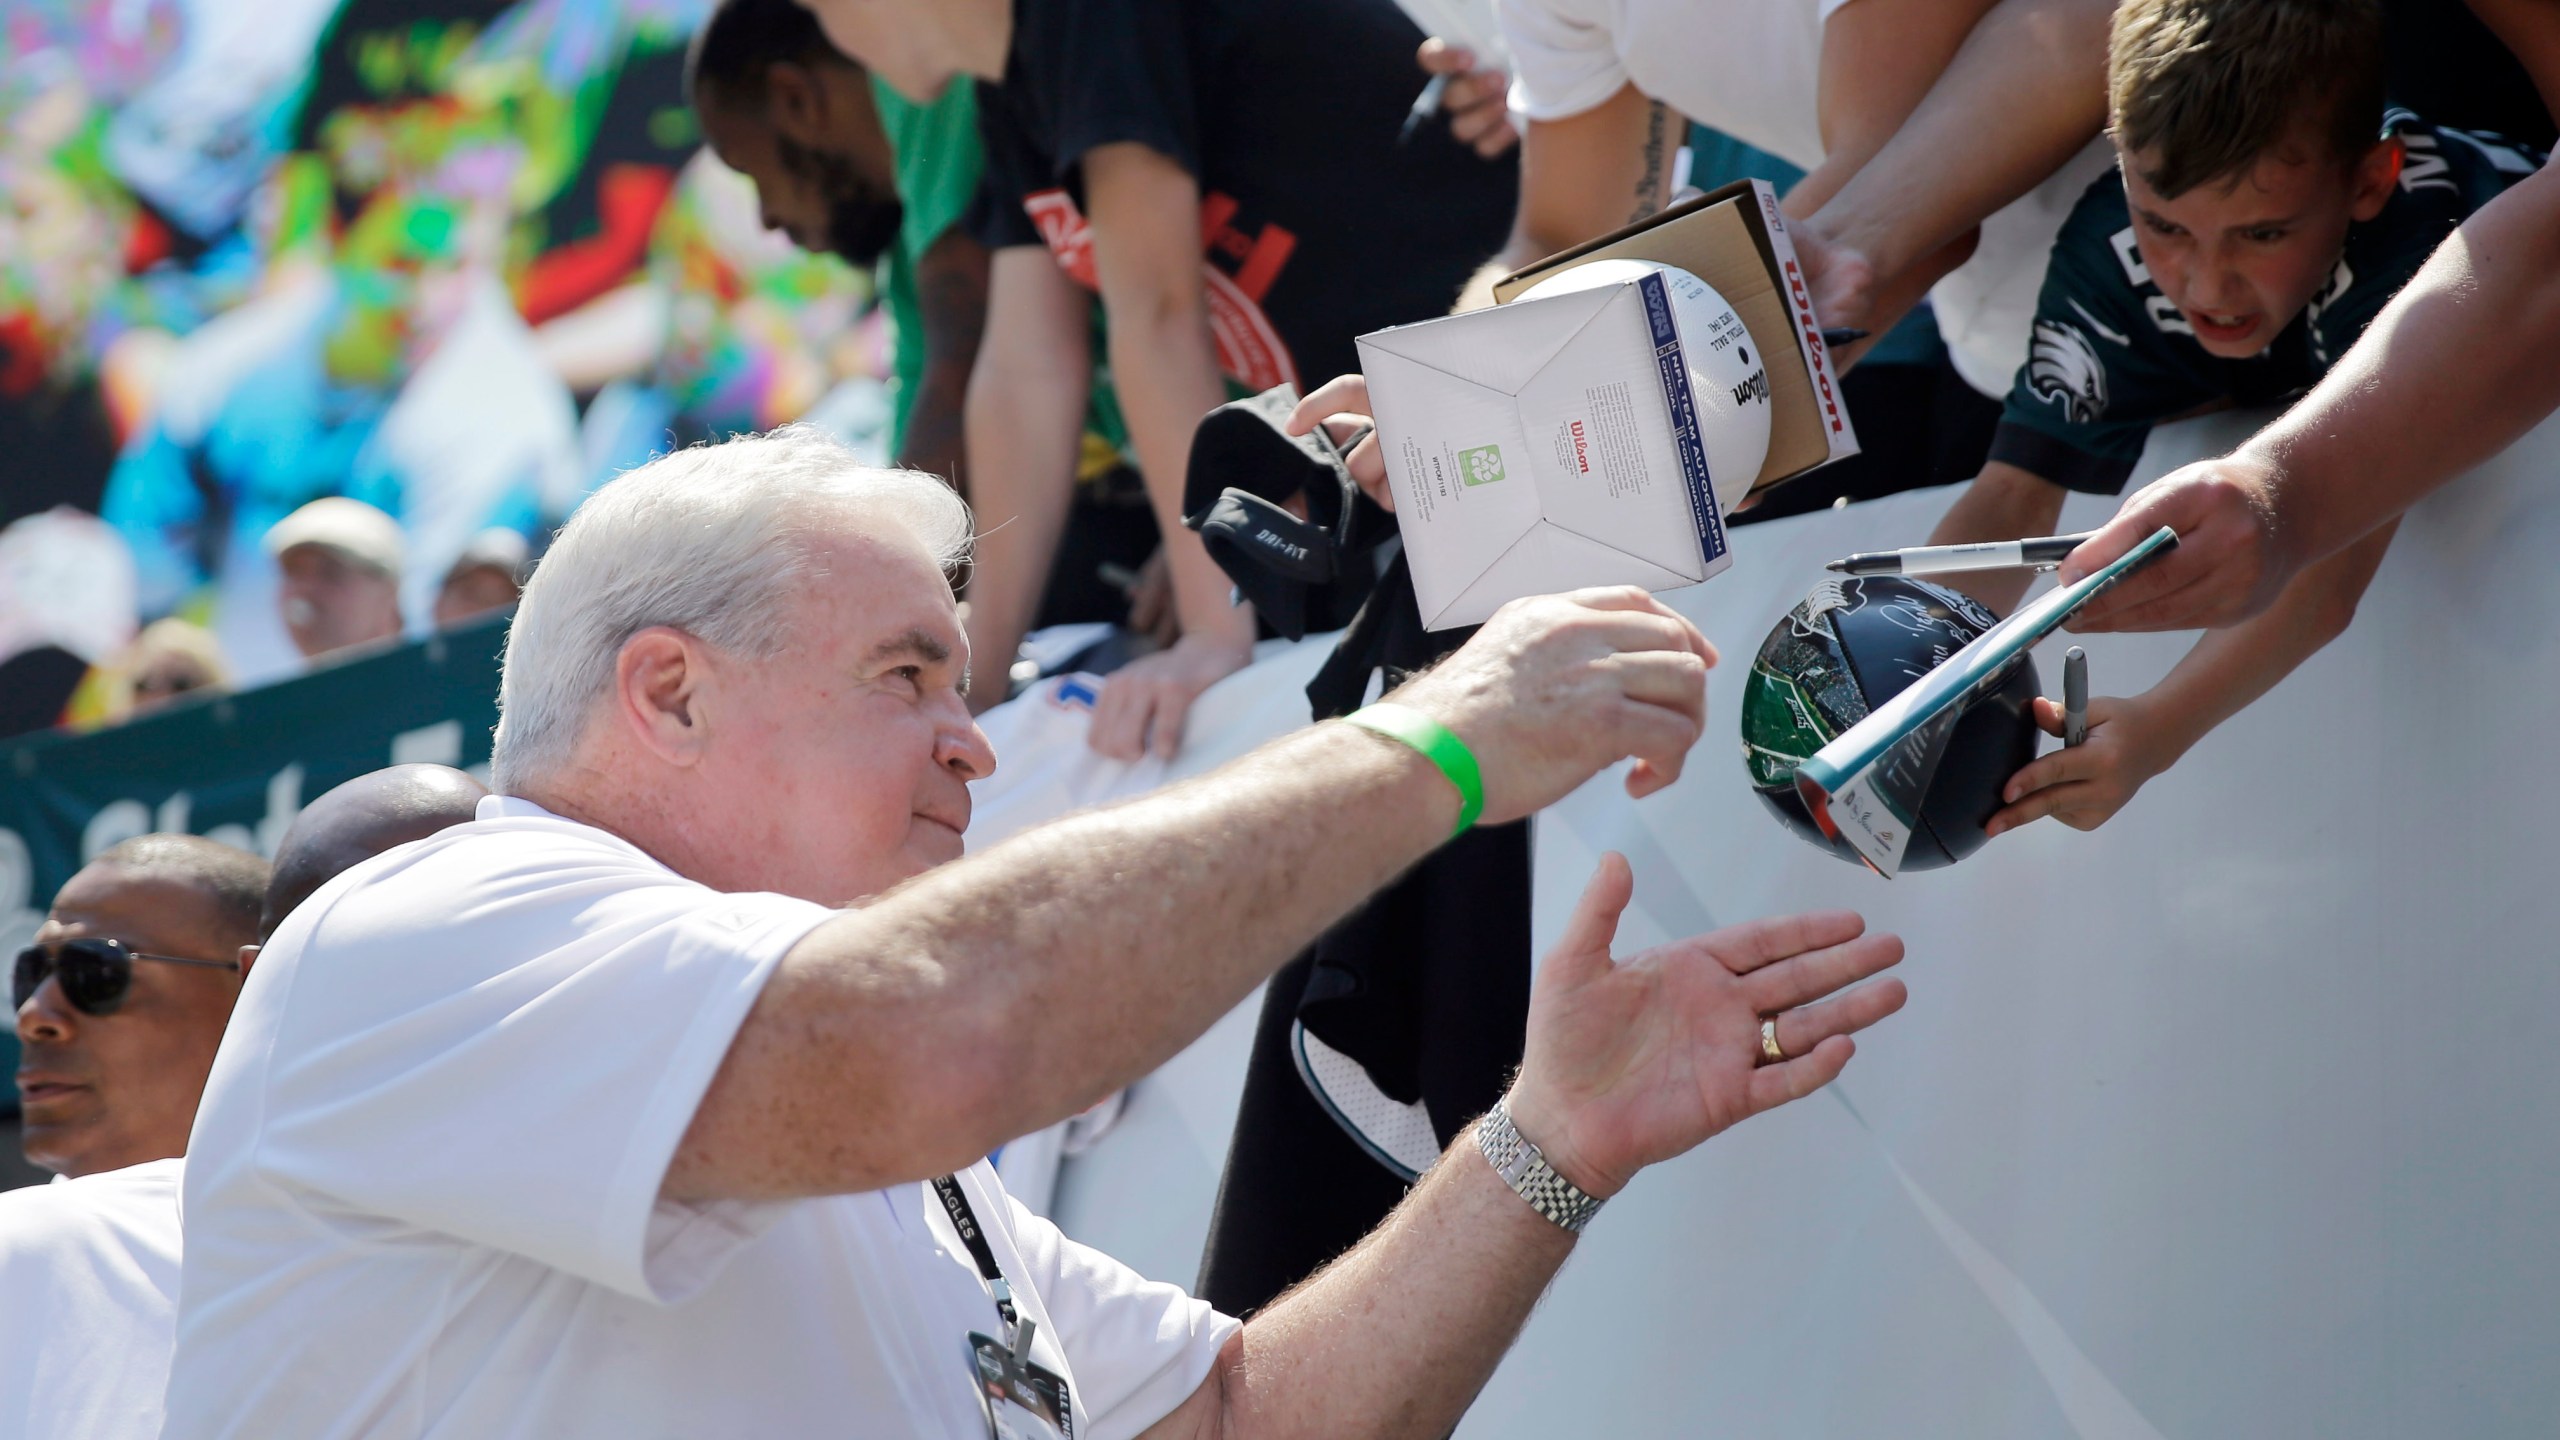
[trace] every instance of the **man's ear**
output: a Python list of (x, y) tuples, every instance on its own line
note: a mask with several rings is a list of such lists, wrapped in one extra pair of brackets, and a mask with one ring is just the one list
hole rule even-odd
[(819, 76), (808, 66), (788, 61), (776, 61), (767, 68), (766, 107), (768, 119), (778, 134), (803, 147), (830, 147), (830, 120), (827, 97)]
[(671, 627), (657, 626), (640, 631), (627, 640), (617, 655), (613, 712), (625, 734), (644, 749), (671, 764), (688, 767), (698, 762), (708, 739), (706, 701), (709, 678), (709, 654), (697, 639)]
[(2352, 182), (2351, 219), (2360, 223), (2374, 219), (2387, 204), (2399, 178), (2405, 159), (2405, 143), (2395, 134), (2371, 148), (2356, 165)]

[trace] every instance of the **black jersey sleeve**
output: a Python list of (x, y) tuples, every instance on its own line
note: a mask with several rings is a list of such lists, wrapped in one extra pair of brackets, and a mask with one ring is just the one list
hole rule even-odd
[(980, 82), (977, 110), (979, 133), (984, 159), (979, 189), (964, 220), (969, 233), (990, 250), (1045, 243), (1024, 205), (1026, 195), (1054, 184), (1046, 178), (1050, 168), (1013, 105), (1015, 97), (996, 86)]
[(2215, 394), (2171, 341), (2184, 322), (2151, 282), (2135, 248), (2120, 180), (2111, 172), (2094, 181), (2056, 237), (2040, 293), (2028, 357), (2006, 399), (1989, 457), (2073, 490), (2111, 494), (2122, 490), (2154, 425), (2207, 403)]
[(2390, 197), (2375, 218), (2352, 226), (2332, 282), (2309, 306), (2315, 362), (2323, 372), (2351, 347), (2378, 314), (2468, 217), (2544, 164), (2542, 152), (2497, 136), (2433, 125), (2403, 110), (2389, 113), (2386, 123), (2404, 145), (2403, 165)]
[(1201, 172), (1199, 107), (1192, 51), (1198, 7), (1173, 0), (1026, 0), (1015, 8), (1019, 28), (1007, 83), (1025, 83), (1035, 92), (1044, 133), (1038, 137), (1053, 167), (1052, 182), (1073, 186), (1075, 173), (1088, 152), (1113, 143), (1139, 143), (1168, 157), (1196, 178)]
[(1016, 7), (1016, 30), (1003, 83), (980, 86), (980, 131), (986, 154), (986, 185), (971, 218), (971, 232), (991, 248), (1042, 242), (1041, 227), (1026, 212), (1026, 201), (1045, 192), (1063, 191), (1082, 207), (1081, 161), (1094, 149), (1116, 143), (1138, 143), (1164, 155), (1196, 177), (1200, 174), (1199, 120), (1191, 51), (1195, 7), (1172, 0), (1025, 0)]

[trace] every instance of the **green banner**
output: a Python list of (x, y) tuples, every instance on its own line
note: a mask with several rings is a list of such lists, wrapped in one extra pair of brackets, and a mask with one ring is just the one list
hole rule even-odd
[[(114, 729), (83, 735), (51, 733), (0, 741), (0, 952), (13, 956), (37, 928), (54, 893), (88, 858), (129, 837), (156, 831), (185, 831), (268, 854), (304, 803), (347, 779), (396, 763), (432, 762), (472, 768), (487, 762), (494, 723), (505, 620), (495, 618), (388, 651), (327, 666), (299, 678), (248, 692), (198, 698)], [(0, 1042), (0, 1077), (15, 1071), (15, 1032)], [(0, 1114), (15, 1114), (15, 1087), (0, 1085)]]

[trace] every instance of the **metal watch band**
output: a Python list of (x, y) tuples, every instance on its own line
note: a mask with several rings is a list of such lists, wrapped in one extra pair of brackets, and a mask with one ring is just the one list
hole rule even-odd
[(1605, 1202), (1579, 1188), (1551, 1167), (1537, 1148), (1520, 1134), (1504, 1102), (1497, 1102), (1477, 1125), (1477, 1145), (1500, 1177), (1539, 1214), (1570, 1233), (1579, 1234)]

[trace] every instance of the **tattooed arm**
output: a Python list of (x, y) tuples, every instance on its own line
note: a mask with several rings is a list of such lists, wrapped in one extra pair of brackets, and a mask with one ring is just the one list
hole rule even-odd
[(1658, 101), (1646, 106), (1645, 137), (1641, 152), (1642, 165), (1634, 183), (1625, 222), (1631, 224), (1660, 210), (1668, 199), (1671, 159), (1679, 147), (1669, 141), (1672, 113)]

